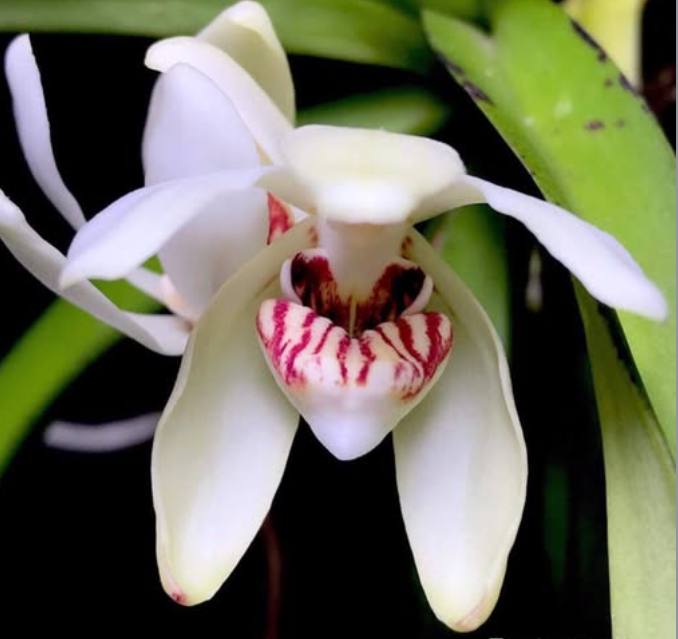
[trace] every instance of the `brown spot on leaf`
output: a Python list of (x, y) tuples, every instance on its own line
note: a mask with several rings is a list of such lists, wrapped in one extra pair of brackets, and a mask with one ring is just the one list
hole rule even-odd
[(445, 56), (441, 56), (441, 59), (444, 65), (449, 71), (455, 75), (462, 76), (465, 74), (463, 68)]
[(492, 101), (486, 93), (476, 85), (468, 80), (464, 80), (463, 86), (467, 92), (474, 100), (479, 101), (483, 101), (492, 104)]
[(598, 120), (594, 120), (590, 121), (585, 124), (585, 128), (590, 131), (595, 131), (603, 129), (605, 125), (602, 121)]

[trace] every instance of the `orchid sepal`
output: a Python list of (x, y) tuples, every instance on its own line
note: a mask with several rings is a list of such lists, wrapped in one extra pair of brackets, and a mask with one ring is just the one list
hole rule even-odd
[[(154, 443), (152, 462), (153, 495), (157, 521), (157, 550), (162, 582), (169, 595), (181, 604), (194, 605), (210, 598), (232, 571), (256, 534), (268, 510), (282, 475), (298, 423), (298, 414), (279, 391), (259, 352), (255, 324), (256, 313), (263, 300), (280, 292), (277, 276), (280, 262), (290, 255), (314, 244), (314, 220), (310, 219), (293, 228), (249, 262), (222, 287), (193, 330), (175, 387), (161, 419)], [(186, 450), (191, 450), (190, 463), (185, 462)]]

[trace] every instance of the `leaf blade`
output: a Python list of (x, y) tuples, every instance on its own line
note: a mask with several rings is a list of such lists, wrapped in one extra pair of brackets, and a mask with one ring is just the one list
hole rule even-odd
[[(675, 308), (675, 159), (665, 138), (639, 98), (611, 62), (556, 6), (536, 0), (508, 0), (494, 5), (492, 36), (485, 35), (470, 25), (441, 14), (425, 12), (423, 21), (431, 43), (457, 81), (462, 84), (512, 147), (549, 199), (575, 212), (615, 236), (626, 246), (664, 293), (671, 308)], [(661, 326), (625, 312), (620, 317), (637, 364), (672, 451), (675, 456), (675, 313)]]
[(577, 294), (583, 313), (603, 440), (607, 493), (608, 542), (613, 630), (617, 637), (646, 637), (650, 639), (662, 639), (675, 633), (675, 609), (676, 587), (675, 557), (676, 551), (675, 526), (676, 509), (675, 494), (675, 467), (661, 429), (642, 390), (630, 376), (621, 351), (625, 346), (611, 338), (620, 328), (606, 324), (605, 316), (586, 292), (577, 286)]
[[(285, 48), (290, 53), (318, 56), (424, 72), (432, 60), (418, 20), (399, 9), (373, 0), (261, 0), (268, 11)], [(231, 3), (217, 0), (4, 0), (0, 5), (0, 31), (56, 31), (127, 34), (160, 37), (195, 33)]]

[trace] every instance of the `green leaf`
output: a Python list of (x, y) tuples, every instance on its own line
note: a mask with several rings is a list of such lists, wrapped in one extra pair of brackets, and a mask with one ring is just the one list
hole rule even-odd
[[(505, 0), (492, 4), (490, 36), (455, 18), (430, 12), (424, 14), (425, 29), (435, 50), (446, 62), (451, 73), (477, 103), (523, 161), (546, 196), (617, 237), (622, 242), (666, 295), (670, 309), (675, 309), (675, 159), (670, 147), (646, 106), (603, 52), (565, 16), (557, 6), (540, 0)], [(672, 451), (675, 456), (675, 317), (674, 313), (662, 326), (628, 313), (621, 313), (621, 321), (644, 383)]]
[[(0, 475), (7, 465), (35, 422), (63, 390), (89, 365), (108, 349), (121, 339), (121, 334), (63, 300), (57, 300), (47, 310), (27, 331), (0, 363), (0, 387), (2, 391), (2, 412), (0, 422)], [(100, 287), (110, 298), (122, 307), (137, 312), (152, 312), (158, 308), (158, 304), (124, 282), (106, 283)]]
[(610, 312), (602, 308), (579, 286), (577, 294), (582, 308), (597, 400), (605, 460), (609, 558), (611, 585), (612, 620), (614, 636), (621, 638), (666, 639), (675, 635), (676, 609), (675, 467), (659, 425), (637, 379), (629, 372), (628, 353), (623, 337)]
[[(371, 0), (260, 0), (269, 12), (285, 48), (290, 53), (311, 55), (420, 71), (426, 70), (431, 61), (431, 55), (417, 19), (397, 8)], [(231, 3), (220, 0), (1, 0), (0, 5), (0, 29), (7, 31), (60, 31), (142, 35), (158, 37), (195, 33)]]
[(421, 135), (430, 134), (440, 129), (449, 116), (449, 108), (435, 95), (419, 87), (398, 87), (373, 93), (350, 96), (339, 100), (306, 109), (298, 114), (297, 121), (298, 126), (306, 124), (329, 124), (341, 126), (372, 128), (379, 128), (394, 132)]
[(492, 321), (506, 349), (510, 347), (510, 282), (507, 253), (502, 219), (484, 205), (469, 206), (439, 218), (430, 224), (426, 234), (436, 250), (440, 252), (448, 263), (472, 291)]
[(467, 20), (480, 20), (486, 15), (486, 6), (489, 0), (379, 0), (381, 3), (400, 8), (402, 10), (416, 15), (423, 9), (428, 9), (455, 16)]

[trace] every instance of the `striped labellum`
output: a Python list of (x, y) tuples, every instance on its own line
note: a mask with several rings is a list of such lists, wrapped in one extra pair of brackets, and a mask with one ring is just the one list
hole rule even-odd
[(432, 291), (431, 279), (416, 265), (400, 257), (388, 262), (367, 297), (361, 298), (354, 294), (343, 295), (324, 249), (312, 249), (297, 254), (282, 267), (282, 287), (289, 299), (269, 299), (261, 306), (257, 319), (257, 331), (269, 366), (284, 393), (309, 424), (320, 441), (339, 459), (351, 459), (370, 452), (417, 403), (423, 399), (442, 371), (450, 354), (453, 339), (451, 321), (441, 312), (421, 312), (428, 302)]

